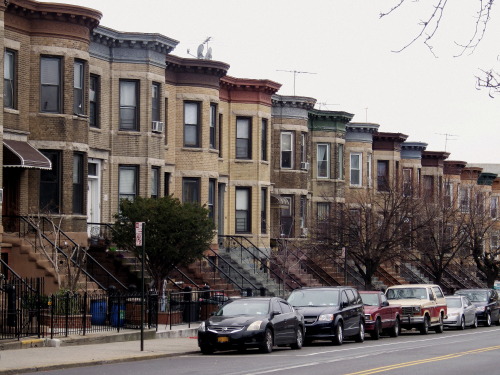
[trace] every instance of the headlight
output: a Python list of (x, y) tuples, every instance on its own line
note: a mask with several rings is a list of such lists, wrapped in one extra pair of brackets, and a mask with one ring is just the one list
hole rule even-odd
[(480, 306), (476, 307), (476, 312), (484, 312), (486, 308), (486, 306)]
[(368, 320), (373, 320), (371, 315), (369, 314), (365, 314), (365, 319)]
[(203, 321), (198, 328), (198, 331), (204, 331), (206, 330), (206, 326), (205, 321)]
[(415, 306), (414, 308), (413, 306), (413, 311), (417, 313), (420, 313), (421, 311), (421, 307), (419, 306)]
[(334, 319), (334, 315), (332, 314), (323, 314), (319, 316), (318, 321), (333, 321)]
[(261, 326), (262, 322), (263, 321), (256, 321), (252, 323), (247, 327), (247, 331), (250, 331), (259, 330)]
[(458, 316), (460, 314), (457, 312), (450, 312), (452, 313), (448, 313), (449, 318), (450, 317), (454, 316)]

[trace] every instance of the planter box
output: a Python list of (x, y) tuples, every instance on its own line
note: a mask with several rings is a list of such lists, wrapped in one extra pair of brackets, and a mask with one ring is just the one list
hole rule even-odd
[[(63, 329), (66, 328), (66, 315), (53, 315), (53, 325), (51, 326), (51, 314), (41, 314), (40, 318), (41, 320), (41, 325), (47, 326), (53, 328)], [(73, 329), (83, 329), (83, 321), (84, 323), (83, 315), (69, 315), (68, 318), (68, 328)], [(92, 315), (88, 313), (85, 318), (85, 325), (86, 329), (91, 328), (91, 321)]]

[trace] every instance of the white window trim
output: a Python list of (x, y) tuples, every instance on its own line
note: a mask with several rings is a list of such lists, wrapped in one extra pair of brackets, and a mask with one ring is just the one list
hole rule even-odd
[[(283, 169), (293, 169), (294, 165), (294, 133), (292, 132), (286, 131), (288, 132), (281, 132), (280, 139), (280, 168)], [(290, 152), (291, 154), (290, 167), (283, 167), (283, 160), (282, 156), (284, 151)], [(283, 143), (283, 139), (285, 135), (290, 136), (290, 150), (284, 150)]]
[[(362, 153), (356, 152), (352, 152), (350, 153), (349, 162), (349, 172), (350, 186), (361, 187), (363, 183), (362, 166), (363, 168)], [(352, 170), (353, 172), (352, 163), (352, 156), (359, 156), (359, 169), (355, 169), (360, 171), (359, 172), (359, 184), (353, 184), (352, 179)], [(371, 177), (369, 181), (371, 182)]]
[[(330, 177), (330, 144), (328, 143), (319, 143), (317, 144), (316, 157), (316, 174), (318, 179), (329, 179)], [(327, 165), (326, 176), (320, 176), (319, 173), (319, 166), (320, 160), (318, 159), (319, 151), (320, 146), (326, 146), (326, 161)], [(323, 162), (323, 160), (320, 161)]]

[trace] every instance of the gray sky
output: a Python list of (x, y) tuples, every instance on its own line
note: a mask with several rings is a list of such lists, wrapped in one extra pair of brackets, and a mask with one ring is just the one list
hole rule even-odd
[(396, 13), (381, 19), (378, 14), (391, 8), (399, 0), (209, 0), (66, 0), (52, 0), (56, 2), (75, 4), (99, 10), (104, 14), (100, 24), (119, 31), (160, 33), (180, 42), (173, 54), (188, 58), (187, 50), (196, 55), (197, 46), (209, 37), (214, 59), (230, 64), (229, 75), (242, 78), (270, 79), (283, 84), (279, 94), (291, 96), (294, 92), (294, 74), (279, 70), (311, 72), (296, 74), (295, 95), (315, 97), (323, 109), (353, 112), (355, 122), (369, 121), (380, 124), (380, 131), (405, 133), (409, 136), (408, 140), (426, 142), (429, 150), (451, 152), (449, 159), (477, 163), (500, 163), (500, 98), (490, 99), (487, 90), (475, 90), (475, 77), (483, 69), (500, 68), (497, 58), (500, 53), (500, 9), (495, 8), (485, 37), (473, 54), (453, 57), (461, 51), (456, 43), (463, 44), (469, 40), (475, 26), (474, 17), (478, 1), (453, 0), (441, 23), (441, 27), (433, 44), (435, 57), (420, 41), (400, 53), (393, 52), (411, 41), (419, 31), (418, 23), (430, 9), (431, 0), (417, 2), (411, 1)]

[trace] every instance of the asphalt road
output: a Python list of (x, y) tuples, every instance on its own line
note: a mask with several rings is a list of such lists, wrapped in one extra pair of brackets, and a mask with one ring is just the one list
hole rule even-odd
[(403, 333), (399, 338), (383, 338), (377, 341), (368, 339), (363, 343), (345, 342), (340, 348), (325, 342), (317, 342), (300, 350), (291, 350), (287, 348), (277, 348), (270, 354), (263, 354), (253, 350), (248, 350), (244, 353), (232, 352), (218, 352), (207, 356), (199, 354), (143, 361), (85, 367), (47, 372), (43, 374), (64, 374), (135, 375), (139, 374), (212, 375), (304, 375), (368, 375), (372, 374), (427, 375), (500, 374), (499, 357), (500, 359), (500, 327), (481, 328), (462, 331), (446, 330), (444, 334), (429, 333), (426, 337), (414, 332)]

